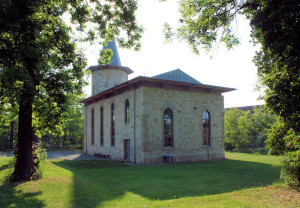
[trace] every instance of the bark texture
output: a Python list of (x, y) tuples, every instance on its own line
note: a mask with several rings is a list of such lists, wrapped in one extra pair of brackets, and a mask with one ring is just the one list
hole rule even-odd
[(32, 176), (36, 173), (36, 169), (33, 161), (32, 148), (33, 135), (32, 122), (32, 98), (33, 96), (28, 93), (24, 92), (20, 102), (19, 111), (19, 122), (18, 137), (18, 141), (16, 153), (17, 153), (17, 158), (14, 173), (13, 171), (12, 180), (14, 182), (27, 181), (31, 180)]

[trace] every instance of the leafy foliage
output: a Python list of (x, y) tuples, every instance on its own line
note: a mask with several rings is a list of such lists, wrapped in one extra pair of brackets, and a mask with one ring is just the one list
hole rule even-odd
[(46, 149), (42, 148), (41, 144), (37, 143), (34, 143), (33, 146), (33, 158), (34, 164), (37, 170), (37, 174), (36, 172), (33, 176), (32, 175), (33, 179), (39, 179), (43, 177), (43, 171), (44, 163), (47, 158), (47, 154)]
[[(43, 176), (45, 162), (47, 158), (47, 154), (46, 149), (44, 149), (40, 143), (33, 143), (32, 147), (33, 149), (33, 153), (32, 151), (34, 164), (36, 171), (32, 174), (31, 179), (34, 180), (41, 179)], [(17, 157), (18, 151), (16, 150), (15, 149), (13, 158), (10, 160), (9, 169), (9, 173), (6, 177), (6, 180), (9, 181), (13, 182), (13, 173), (15, 168)]]
[(300, 136), (296, 134), (296, 132), (288, 126), (288, 124), (284, 122), (282, 118), (279, 118), (269, 131), (267, 143), (269, 149), (271, 154), (276, 155), (283, 155), (287, 153), (287, 158), (283, 162), (282, 178), (286, 180), (289, 183), (296, 183), (299, 187), (300, 175), (300, 146)]
[(225, 111), (225, 141), (226, 149), (229, 150), (235, 149), (239, 151), (244, 151), (248, 152), (251, 150), (259, 149), (262, 150), (265, 146), (265, 142), (268, 136), (267, 130), (275, 121), (277, 117), (269, 113), (266, 108), (259, 108), (255, 107), (252, 114), (250, 111), (243, 111), (237, 108), (232, 109)]
[(83, 131), (83, 109), (79, 102), (84, 99), (84, 95), (74, 95), (70, 94), (67, 100), (68, 107), (64, 113), (64, 116), (62, 120), (62, 124), (63, 125), (59, 126), (60, 131), (51, 131), (51, 129), (47, 129), (43, 128), (41, 133), (42, 133), (41, 141), (44, 147), (50, 148), (54, 147), (55, 148), (60, 148), (61, 146), (66, 147), (82, 147)]
[[(289, 152), (288, 151), (288, 156), (283, 162), (283, 169), (281, 175), (282, 178), (286, 181), (291, 184), (297, 184), (300, 180), (299, 176), (300, 168), (300, 150), (295, 151)], [(298, 185), (299, 187), (299, 184)]]
[(299, 93), (300, 89), (300, 42), (299, 38), (300, 24), (300, 6), (299, 1), (293, 0), (283, 1), (274, 0), (270, 1), (266, 1), (264, 5), (259, 9), (255, 10), (252, 15), (251, 26), (252, 24), (252, 35), (255, 41), (260, 43), (262, 47), (255, 57), (254, 61), (258, 69), (258, 75), (263, 86), (266, 86), (265, 99), (267, 106), (271, 108), (274, 112), (280, 116), (286, 124), (297, 132), (300, 132), (300, 111), (298, 106), (300, 99)]
[(0, 146), (0, 151), (11, 149), (13, 145), (13, 141), (16, 136), (17, 129), (17, 125), (15, 125), (17, 121), (17, 117), (18, 113), (17, 104), (13, 99), (6, 97), (2, 99), (0, 99)]
[(0, 129), (0, 151), (5, 151), (3, 150), (9, 149), (10, 145), (9, 138), (9, 127), (7, 126), (1, 126)]
[(254, 39), (262, 45), (261, 49), (254, 58), (254, 62), (258, 68), (258, 74), (262, 84), (266, 89), (264, 98), (267, 105), (275, 113), (281, 117), (273, 127), (269, 134), (268, 145), (271, 154), (280, 155), (287, 153), (288, 159), (283, 162), (283, 167), (282, 176), (289, 182), (293, 181), (300, 187), (300, 141), (299, 137), (300, 129), (300, 111), (299, 107), (300, 97), (300, 42), (299, 38), (300, 24), (300, 5), (298, 1), (294, 0), (285, 1), (274, 0), (270, 1), (265, 1), (261, 8), (251, 13), (252, 17), (251, 23), (252, 27), (252, 35)]
[[(69, 0), (65, 1), (57, 0), (49, 1), (11, 0), (2, 0), (0, 10), (0, 100), (1, 104), (15, 103), (18, 109), (19, 122), (18, 135), (18, 151), (14, 179), (16, 181), (30, 180), (32, 174), (35, 170), (32, 155), (32, 144), (34, 132), (41, 132), (44, 128), (56, 133), (60, 133), (68, 103), (68, 94), (80, 94), (85, 83), (83, 78), (86, 61), (80, 43), (88, 41), (92, 43), (99, 42), (103, 44), (115, 38), (122, 47), (139, 49), (140, 45), (139, 41), (143, 29), (136, 23), (135, 14), (138, 3), (134, 0), (107, 0), (101, 1)], [(1, 113), (5, 111), (0, 106)], [(107, 52), (107, 56), (112, 54)]]
[(166, 37), (170, 37), (174, 36), (174, 35), (188, 43), (196, 54), (200, 54), (200, 46), (207, 50), (211, 50), (218, 41), (218, 37), (221, 42), (222, 42), (229, 48), (239, 44), (239, 40), (235, 34), (233, 28), (231, 24), (235, 19), (237, 14), (242, 12), (245, 6), (245, 1), (229, 0), (180, 0), (180, 8), (179, 10), (182, 16), (179, 21), (180, 25), (174, 32), (168, 24), (165, 25), (165, 33)]
[[(222, 42), (229, 48), (238, 44), (238, 40), (232, 25), (236, 22), (238, 15), (243, 15), (250, 20), (251, 34), (254, 44), (258, 44), (261, 46), (254, 58), (258, 71), (259, 80), (265, 91), (263, 96), (267, 107), (274, 113), (280, 117), (280, 123), (286, 127), (284, 132), (276, 125), (273, 126), (273, 133), (269, 138), (269, 147), (271, 147), (271, 154), (291, 152), (288, 155), (294, 155), (294, 152), (299, 152), (300, 146), (298, 138), (292, 141), (298, 142), (294, 149), (286, 149), (284, 144), (288, 143), (291, 139), (290, 134), (299, 135), (300, 129), (300, 110), (299, 106), (300, 100), (300, 41), (299, 37), (300, 25), (300, 7), (299, 0), (180, 0), (180, 11), (182, 16), (179, 22), (180, 24), (176, 31), (171, 30), (167, 24), (165, 27), (166, 38), (171, 38), (176, 36), (182, 40), (186, 41), (198, 55), (201, 48), (209, 50), (214, 47), (217, 43)], [(298, 183), (300, 186), (300, 172), (298, 172)], [(277, 129), (278, 133), (274, 133)], [(283, 148), (279, 145), (284, 145)]]

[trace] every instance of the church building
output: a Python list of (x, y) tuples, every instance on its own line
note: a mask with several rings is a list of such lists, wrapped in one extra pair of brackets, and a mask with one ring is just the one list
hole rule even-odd
[(106, 47), (112, 49), (113, 55), (110, 65), (104, 65), (92, 66), (88, 68), (92, 73), (92, 95), (80, 102), (84, 104), (84, 152), (91, 155), (136, 163), (160, 163), (183, 162), (225, 159), (224, 148), (224, 100), (222, 93), (229, 92), (236, 89), (203, 84), (179, 69), (167, 72), (151, 77), (141, 76), (128, 80), (128, 75), (134, 72), (130, 68), (122, 66), (115, 41), (111, 41)]

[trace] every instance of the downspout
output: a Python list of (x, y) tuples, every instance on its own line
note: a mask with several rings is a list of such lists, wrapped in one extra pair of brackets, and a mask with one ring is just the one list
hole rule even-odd
[(207, 149), (207, 157), (209, 161), (210, 152), (210, 149), (211, 145), (209, 145)]
[(134, 163), (136, 163), (136, 100), (135, 89), (137, 88), (133, 87), (133, 91), (134, 103)]
[(209, 145), (207, 148), (207, 160), (209, 160)]
[(136, 163), (136, 91), (135, 93), (136, 87), (134, 86), (132, 86), (128, 84), (128, 86), (132, 87), (133, 91), (133, 109), (134, 107), (133, 112), (133, 132), (134, 130), (133, 134), (134, 133), (133, 137), (134, 153), (133, 152), (134, 156), (134, 163)]
[(211, 142), (211, 130), (209, 133), (209, 138), (208, 145), (209, 143), (207, 151), (208, 149), (207, 153), (208, 151), (208, 161), (210, 157), (209, 158), (210, 154)]
[(85, 154), (87, 154), (87, 107), (85, 104), (85, 122), (84, 126), (85, 132), (84, 131), (85, 135), (85, 143), (84, 144)]

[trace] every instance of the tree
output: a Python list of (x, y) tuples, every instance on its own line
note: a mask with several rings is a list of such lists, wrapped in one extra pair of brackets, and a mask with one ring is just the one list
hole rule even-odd
[[(256, 65), (258, 70), (258, 74), (261, 85), (265, 88), (264, 99), (267, 107), (274, 113), (280, 117), (280, 123), (286, 127), (284, 133), (288, 133), (288, 137), (284, 137), (283, 131), (276, 134), (270, 134), (269, 140), (270, 154), (282, 154), (286, 152), (291, 152), (296, 158), (300, 159), (299, 151), (300, 113), (299, 102), (300, 104), (300, 41), (299, 37), (300, 25), (300, 7), (299, 0), (180, 0), (180, 10), (182, 17), (180, 20), (180, 25), (174, 32), (169, 25), (165, 25), (165, 36), (170, 39), (175, 36), (187, 42), (197, 54), (201, 48), (209, 50), (217, 43), (222, 42), (229, 48), (240, 44), (232, 26), (238, 15), (243, 15), (250, 20), (251, 33), (254, 43), (261, 46), (254, 59)], [(290, 149), (280, 145), (273, 146), (279, 138), (280, 134), (282, 143), (288, 143), (291, 138), (295, 144), (295, 148)], [(272, 126), (274, 131), (281, 131), (276, 127), (280, 124)], [(298, 177), (294, 177), (300, 186), (299, 178), (300, 172), (298, 171)]]
[(5, 150), (12, 149), (16, 134), (17, 130), (16, 128), (17, 112), (16, 103), (11, 100), (7, 99), (3, 99), (0, 103), (0, 110), (1, 114), (0, 115), (0, 150)]
[(69, 94), (67, 97), (67, 107), (63, 113), (60, 126), (55, 129), (59, 129), (61, 131), (54, 131), (50, 129), (45, 128), (41, 128), (39, 132), (38, 132), (41, 137), (41, 141), (43, 146), (50, 147), (66, 147), (71, 145), (77, 147), (82, 146), (83, 134), (83, 107), (79, 102), (84, 99), (85, 96), (83, 94), (79, 95)]
[(103, 40), (110, 41), (116, 37), (122, 47), (138, 49), (140, 45), (137, 41), (141, 38), (142, 28), (136, 24), (135, 15), (137, 4), (135, 0), (108, 0), (100, 1), (68, 0), (64, 1), (58, 0), (1, 0), (0, 15), (0, 97), (1, 101), (8, 98), (15, 100), (18, 105), (18, 137), (16, 165), (12, 177), (12, 181), (26, 181), (38, 174), (33, 162), (32, 153), (32, 143), (35, 130), (34, 129), (33, 122), (45, 127), (55, 130), (55, 126), (59, 125), (62, 113), (66, 107), (66, 98), (68, 93), (76, 94), (82, 92), (82, 86), (86, 83), (83, 79), (86, 61), (79, 46), (80, 42), (93, 41), (99, 42)]
[(83, 108), (81, 104), (79, 102), (84, 99), (83, 95), (78, 96), (74, 95), (71, 95), (68, 100), (69, 100), (69, 107), (67, 111), (67, 115), (66, 120), (64, 127), (64, 133), (62, 145), (65, 146), (68, 144), (73, 145), (82, 145), (83, 135)]
[(227, 149), (235, 149), (241, 151), (248, 151), (252, 150), (256, 151), (260, 151), (266, 146), (265, 142), (268, 136), (267, 132), (270, 127), (275, 123), (276, 116), (268, 112), (267, 108), (262, 108), (254, 107), (252, 113), (249, 111), (243, 111), (237, 108), (231, 109), (225, 111), (225, 117), (224, 121), (225, 125), (225, 144)]
[(245, 146), (245, 137), (240, 130), (239, 126), (239, 121), (241, 117), (245, 116), (245, 112), (236, 108), (230, 110), (227, 110), (225, 113), (224, 119), (225, 135), (225, 141), (226, 149), (230, 149), (231, 150), (235, 148), (239, 148)]

